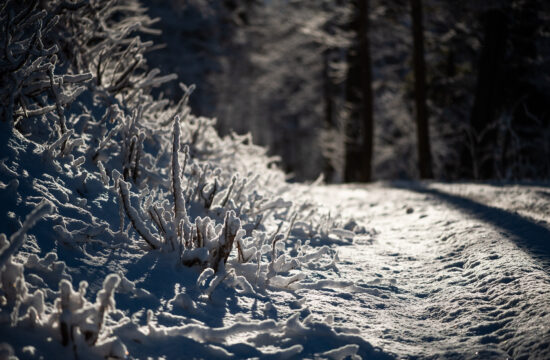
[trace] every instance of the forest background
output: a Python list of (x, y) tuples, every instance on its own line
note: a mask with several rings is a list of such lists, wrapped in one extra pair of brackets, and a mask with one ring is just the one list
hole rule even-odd
[[(357, 1), (329, 0), (319, 1), (259, 0), (163, 0), (145, 2), (150, 16), (163, 18), (155, 27), (163, 32), (149, 35), (163, 45), (147, 53), (149, 63), (167, 73), (176, 72), (183, 83), (198, 85), (190, 103), (196, 114), (217, 119), (217, 128), (220, 134), (251, 132), (254, 143), (269, 147), (271, 155), (278, 156), (290, 179), (301, 181), (315, 179), (322, 173), (328, 182), (429, 178), (444, 180), (541, 180), (550, 178), (550, 121), (548, 107), (550, 96), (550, 3), (542, 0), (467, 1), (419, 0)], [(163, 97), (177, 100), (184, 92), (172, 82), (157, 90)]]

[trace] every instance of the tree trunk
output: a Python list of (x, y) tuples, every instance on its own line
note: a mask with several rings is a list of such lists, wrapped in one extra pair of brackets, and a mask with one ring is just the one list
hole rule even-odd
[(420, 177), (424, 179), (433, 178), (431, 159), (430, 138), (429, 133), (428, 114), (426, 102), (426, 75), (424, 53), (424, 42), (422, 18), (422, 5), (421, 0), (411, 0), (411, 11), (413, 32), (414, 48), (414, 52), (413, 56), (414, 60), (415, 91), (414, 91), (416, 110), (417, 140), (417, 147)]
[(496, 147), (497, 133), (495, 122), (498, 108), (500, 104), (502, 80), (501, 64), (505, 54), (506, 44), (506, 32), (507, 28), (505, 15), (496, 9), (482, 15), (482, 21), (484, 28), (484, 38), (480, 56), (475, 96), (470, 121), (472, 129), (474, 133), (472, 166), (473, 176), (479, 179), (487, 179), (494, 178), (497, 174), (494, 151)]
[[(333, 49), (328, 48), (323, 53), (323, 87), (324, 109), (324, 113), (325, 129), (333, 129), (335, 128), (333, 99), (334, 95), (333, 83), (330, 74), (330, 57)], [(323, 173), (327, 181), (333, 179), (335, 171), (329, 159), (325, 158), (324, 160)]]
[(346, 98), (349, 109), (349, 115), (346, 126), (346, 149), (344, 175), (344, 181), (349, 182), (357, 181), (364, 182), (371, 181), (371, 171), (373, 140), (373, 97), (371, 84), (372, 78), (371, 62), (368, 35), (369, 31), (368, 8), (368, 0), (353, 0), (352, 4), (355, 10), (354, 17), (351, 24), (351, 28), (356, 34), (355, 45), (351, 47), (348, 53), (348, 61), (349, 67), (346, 86)]

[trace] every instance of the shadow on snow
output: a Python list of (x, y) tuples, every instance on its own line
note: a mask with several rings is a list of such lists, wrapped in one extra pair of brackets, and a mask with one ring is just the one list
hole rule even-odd
[(391, 187), (413, 191), (418, 193), (430, 195), (449, 204), (460, 211), (501, 229), (511, 235), (509, 239), (536, 259), (541, 261), (546, 271), (550, 273), (550, 229), (516, 213), (483, 204), (479, 202), (463, 197), (432, 188), (430, 188), (428, 184), (418, 183), (413, 184), (409, 183), (393, 182), (389, 184)]

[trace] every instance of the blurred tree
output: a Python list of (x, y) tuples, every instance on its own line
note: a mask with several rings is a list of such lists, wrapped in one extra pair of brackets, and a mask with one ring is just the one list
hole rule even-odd
[(539, 77), (548, 71), (550, 38), (548, 34), (549, 2), (540, 0), (515, 0), (511, 1), (492, 1), (486, 4), (470, 3), (469, 9), (480, 25), (477, 36), (480, 40), (481, 46), (474, 57), (476, 68), (477, 78), (469, 120), (470, 130), (470, 149), (464, 152), (462, 164), (464, 169), (462, 176), (479, 179), (525, 179), (548, 178), (550, 174), (549, 162), (550, 154), (548, 143), (550, 136), (550, 125), (546, 103), (550, 98), (550, 84), (547, 77)]
[(495, 124), (497, 113), (502, 101), (502, 91), (503, 81), (502, 64), (504, 60), (507, 40), (507, 19), (500, 9), (492, 9), (481, 14), (481, 21), (483, 25), (483, 41), (480, 56), (474, 100), (470, 121), (473, 133), (473, 162), (472, 166), (474, 179), (487, 179), (494, 178), (496, 174), (494, 153), (497, 139), (497, 130)]
[(348, 68), (346, 96), (349, 114), (346, 125), (346, 134), (344, 181), (349, 182), (357, 181), (366, 182), (371, 181), (372, 177), (373, 129), (373, 101), (371, 60), (369, 38), (369, 0), (352, 0), (351, 5), (353, 10), (350, 27), (355, 33), (355, 39), (348, 51)]
[[(348, 8), (343, 0), (326, 0), (318, 2), (274, 0), (255, 7), (250, 17), (250, 25), (240, 33), (246, 42), (248, 58), (243, 59), (235, 56), (236, 64), (227, 68), (223, 74), (212, 74), (213, 81), (220, 84), (218, 98), (225, 101), (218, 103), (220, 127), (244, 131), (248, 125), (255, 142), (269, 147), (271, 154), (281, 156), (283, 167), (297, 180), (313, 179), (324, 173), (328, 181), (341, 181), (341, 169), (343, 161), (340, 154), (341, 130), (340, 122), (343, 92), (342, 82), (344, 78), (342, 68), (345, 63), (345, 51), (349, 43), (346, 32), (342, 27), (347, 24)], [(249, 68), (243, 69), (245, 62)], [(226, 88), (223, 84), (233, 85)]]
[(428, 119), (428, 111), (426, 103), (426, 74), (424, 54), (424, 44), (422, 6), (421, 0), (410, 0), (411, 8), (413, 39), (413, 53), (414, 67), (415, 89), (414, 93), (415, 97), (416, 111), (417, 139), (417, 147), (420, 177), (424, 179), (433, 178), (431, 159), (430, 141)]

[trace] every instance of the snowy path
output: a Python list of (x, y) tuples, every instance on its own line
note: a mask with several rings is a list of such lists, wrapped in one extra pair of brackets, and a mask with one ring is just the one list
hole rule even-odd
[(352, 280), (360, 286), (351, 290), (302, 290), (311, 311), (318, 314), (334, 313), (334, 325), (357, 326), (361, 335), (372, 344), (400, 356), (471, 358), (550, 358), (550, 269), (548, 265), (550, 233), (544, 219), (550, 219), (549, 198), (544, 188), (509, 187), (503, 188), (479, 185), (433, 185), (426, 188), (375, 184), (363, 187), (318, 187), (312, 192), (317, 200), (330, 206), (335, 212), (354, 217), (357, 221), (377, 230), (374, 239), (356, 239), (353, 246), (342, 246), (339, 251), (341, 279)]

